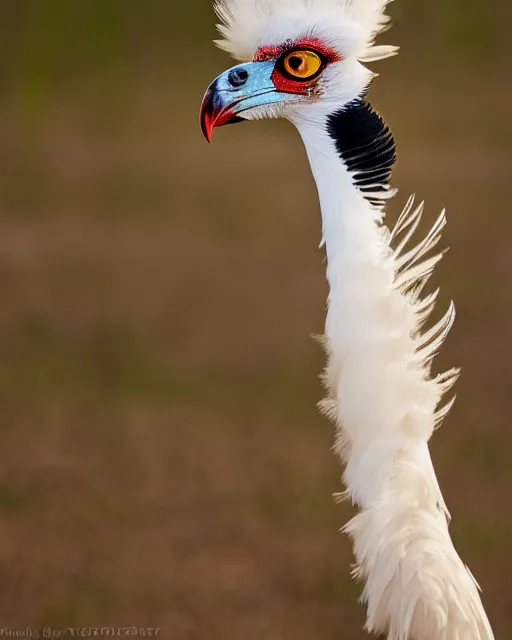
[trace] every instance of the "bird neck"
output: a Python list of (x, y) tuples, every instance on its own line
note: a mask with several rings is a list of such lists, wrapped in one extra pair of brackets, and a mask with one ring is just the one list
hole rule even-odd
[[(389, 234), (382, 225), (384, 197), (392, 195), (387, 183), (394, 158), (394, 146), (391, 134), (381, 118), (362, 102), (351, 115), (345, 111), (327, 115), (322, 127), (305, 121), (296, 123), (304, 142), (318, 190), (322, 215), (322, 230), (327, 256), (327, 277), (330, 288), (325, 333), (328, 363), (324, 380), (328, 391), (324, 407), (342, 428), (338, 430), (336, 448), (346, 463), (345, 478), (353, 501), (364, 507), (378, 498), (391, 471), (395, 452), (401, 446), (402, 436), (395, 442), (397, 424), (395, 412), (390, 410), (389, 402), (399, 391), (398, 386), (406, 390), (409, 383), (404, 362), (414, 357), (414, 345), (409, 336), (413, 325), (407, 311), (407, 301), (394, 288), (395, 271), (388, 240)], [(397, 357), (393, 349), (396, 334), (404, 337), (403, 350)], [(395, 358), (401, 374), (392, 378), (385, 373), (395, 365)], [(369, 131), (373, 131), (374, 137), (368, 140)], [(381, 452), (389, 450), (389, 455), (383, 457)]]
[[(359, 315), (358, 305), (369, 302), (362, 299), (364, 293), (384, 296), (392, 282), (393, 272), (385, 260), (388, 250), (381, 225), (383, 203), (394, 193), (389, 187), (390, 172), (395, 159), (393, 138), (389, 129), (377, 113), (364, 100), (358, 100), (337, 111), (324, 115), (321, 122), (304, 121), (295, 123), (304, 142), (319, 195), (322, 217), (322, 243), (325, 243), (327, 258), (327, 276), (330, 286), (330, 301), (325, 334), (333, 348), (343, 350), (343, 344), (351, 337), (346, 334), (349, 328), (346, 318), (351, 309)], [(381, 286), (379, 292), (365, 283), (373, 267), (381, 271)], [(350, 305), (333, 303), (339, 298), (344, 304), (348, 288), (356, 294)], [(359, 327), (365, 316), (360, 316), (354, 330)]]
[[(428, 257), (430, 250), (436, 246), (445, 223), (444, 211), (424, 238), (412, 249), (409, 243), (421, 219), (423, 204), (414, 209), (411, 197), (391, 234), (382, 224), (382, 199), (392, 194), (387, 183), (395, 156), (391, 134), (380, 118), (361, 102), (352, 113), (350, 108), (326, 116), (322, 123), (296, 122), (305, 144), (319, 192), (328, 263), (327, 274), (330, 286), (325, 345), (329, 357), (323, 380), (327, 393), (320, 406), (336, 423), (335, 449), (345, 463), (344, 480), (347, 490), (342, 494), (362, 509), (343, 529), (353, 540), (356, 563), (354, 575), (366, 581), (362, 598), (368, 605), (366, 629), (370, 632), (386, 634), (388, 638), (478, 638), (490, 640), (494, 637), (478, 594), (477, 585), (458, 556), (449, 535), (446, 508), (432, 464), (428, 444), (434, 428), (448, 412), (451, 402), (436, 410), (441, 399), (458, 377), (457, 369), (430, 378), (430, 362), (445, 339), (454, 319), (453, 304), (437, 323), (422, 333), (421, 328), (433, 309), (436, 292), (420, 299), (422, 288), (443, 253)], [(389, 245), (400, 238), (394, 251)]]

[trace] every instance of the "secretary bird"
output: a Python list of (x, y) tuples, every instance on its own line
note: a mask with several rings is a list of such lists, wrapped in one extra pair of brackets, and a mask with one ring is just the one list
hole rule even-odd
[(364, 582), (362, 598), (367, 608), (366, 630), (393, 640), (489, 640), (494, 637), (480, 599), (478, 585), (455, 551), (448, 529), (449, 515), (431, 462), (428, 441), (453, 404), (453, 400), (438, 408), (442, 398), (459, 376), (456, 368), (432, 378), (431, 362), (449, 332), (455, 316), (453, 303), (439, 322), (422, 331), (434, 307), (437, 292), (421, 297), (421, 292), (443, 253), (431, 254), (446, 223), (444, 210), (428, 233), (416, 246), (409, 245), (424, 211), (410, 197), (392, 232), (383, 223), (385, 202), (396, 193), (389, 185), (396, 147), (390, 129), (365, 99), (374, 74), (362, 64), (396, 55), (398, 47), (375, 44), (376, 36), (388, 27), (387, 0), (214, 0), (222, 39), (216, 43), (242, 63), (219, 75), (208, 88), (201, 109), (202, 130), (209, 141), (215, 127), (245, 120), (284, 117), (294, 124), (303, 139), (319, 195), (322, 218), (322, 240), (327, 256), (327, 277), (330, 288), (324, 343), (328, 361), (324, 376), (326, 395), (320, 407), (336, 424), (335, 449), (344, 464), (345, 496), (361, 509), (343, 529), (352, 540), (356, 562), (353, 575)]

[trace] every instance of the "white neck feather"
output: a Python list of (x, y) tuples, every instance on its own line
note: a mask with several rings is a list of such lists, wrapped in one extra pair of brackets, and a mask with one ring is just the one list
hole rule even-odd
[[(423, 204), (413, 211), (411, 199), (392, 234), (382, 224), (382, 213), (366, 200), (353, 181), (325, 127), (303, 121), (295, 121), (307, 150), (320, 198), (330, 291), (325, 339), (328, 361), (325, 376), (327, 395), (321, 406), (337, 424), (336, 449), (345, 463), (346, 494), (362, 510), (344, 529), (352, 537), (357, 564), (356, 576), (366, 580), (363, 596), (368, 606), (367, 631), (387, 634), (388, 640), (488, 640), (493, 638), (475, 583), (455, 551), (448, 532), (447, 513), (431, 461), (427, 444), (437, 423), (444, 417), (450, 407), (435, 412), (442, 395), (453, 385), (458, 373), (455, 369), (431, 380), (430, 363), (454, 321), (453, 305), (434, 327), (422, 334), (419, 329), (433, 308), (435, 293), (420, 301), (419, 293), (442, 254), (424, 259), (425, 254), (436, 245), (445, 222), (444, 211), (426, 238), (411, 250), (407, 245), (423, 212)], [(390, 243), (402, 234), (406, 235), (395, 251)]]
[[(398, 424), (410, 406), (398, 385), (409, 388), (407, 365), (415, 359), (415, 347), (410, 334), (414, 328), (414, 319), (403, 296), (394, 290), (395, 269), (388, 241), (389, 235), (381, 225), (382, 213), (369, 203), (354, 184), (351, 175), (339, 157), (334, 144), (327, 132), (306, 125), (299, 128), (304, 141), (319, 193), (327, 258), (327, 274), (330, 290), (326, 329), (326, 338), (330, 359), (327, 383), (331, 398), (330, 409), (336, 411), (335, 419), (340, 428), (337, 444), (347, 463), (345, 477), (352, 500), (364, 508), (370, 505), (380, 496), (385, 481), (389, 476), (394, 455), (405, 443)], [(423, 442), (427, 441), (433, 427), (436, 397), (428, 402), (429, 426), (423, 418)], [(389, 366), (394, 364), (397, 369), (393, 375), (389, 375)], [(397, 336), (402, 343), (397, 346)]]

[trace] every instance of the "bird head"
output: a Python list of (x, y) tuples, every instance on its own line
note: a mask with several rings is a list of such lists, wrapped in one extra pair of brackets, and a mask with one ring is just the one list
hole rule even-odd
[(214, 128), (231, 123), (266, 118), (286, 118), (298, 125), (302, 122), (320, 123), (332, 112), (364, 95), (373, 75), (365, 66), (364, 62), (394, 55), (398, 48), (389, 46), (374, 46), (375, 37), (387, 25), (388, 19), (383, 12), (388, 0), (217, 0), (216, 9), (222, 23), (218, 27), (224, 38), (216, 43), (243, 62), (229, 69), (217, 77), (208, 88), (201, 107), (201, 124), (204, 135), (209, 142)]

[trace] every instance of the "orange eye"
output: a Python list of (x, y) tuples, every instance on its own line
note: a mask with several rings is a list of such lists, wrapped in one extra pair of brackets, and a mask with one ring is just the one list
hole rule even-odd
[(292, 51), (284, 58), (283, 63), (284, 68), (287, 73), (297, 79), (307, 79), (315, 75), (322, 66), (323, 62), (320, 56), (316, 52), (306, 50), (302, 51)]

